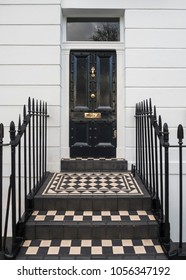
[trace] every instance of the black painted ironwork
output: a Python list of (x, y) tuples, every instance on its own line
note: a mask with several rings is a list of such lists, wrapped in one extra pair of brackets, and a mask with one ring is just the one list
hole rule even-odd
[[(23, 120), (21, 124), (21, 116), (19, 116), (17, 130), (14, 122), (10, 122), (10, 142), (6, 144), (3, 143), (4, 135), (4, 128), (3, 124), (0, 124), (0, 252), (4, 254), (6, 258), (14, 258), (20, 246), (24, 232), (24, 226), (33, 208), (33, 198), (45, 179), (47, 174), (47, 116), (48, 118), (47, 109), (47, 103), (41, 102), (39, 107), (38, 101), (28, 98), (28, 106), (24, 105), (23, 110)], [(5, 146), (7, 146), (6, 157), (8, 156), (8, 150), (9, 152), (11, 165), (10, 176), (10, 181), (7, 198), (7, 204), (5, 216), (5, 221), (4, 226), (2, 220), (3, 215), (2, 211), (3, 207), (2, 206), (3, 192), (6, 188), (3, 184), (3, 151)], [(11, 233), (9, 237), (11, 240), (10, 244), (7, 243), (8, 228)], [(4, 235), (3, 232), (3, 227), (4, 229)]]
[[(132, 170), (133, 174), (137, 173), (140, 177), (151, 196), (152, 200), (152, 208), (157, 219), (160, 225), (160, 239), (165, 250), (169, 257), (175, 257), (186, 256), (182, 249), (183, 249), (183, 176), (183, 150), (186, 146), (183, 145), (184, 134), (182, 125), (179, 125), (177, 132), (178, 145), (170, 145), (169, 140), (169, 130), (167, 122), (162, 125), (162, 118), (156, 114), (156, 106), (152, 107), (151, 99), (136, 104), (135, 114), (136, 122), (136, 166), (132, 165)], [(170, 210), (169, 191), (170, 186), (169, 183), (170, 176), (169, 167), (169, 163), (170, 149), (172, 149), (177, 147), (179, 154), (179, 190), (177, 187), (176, 191), (179, 192), (179, 242), (178, 249), (171, 250), (170, 227), (169, 214)]]

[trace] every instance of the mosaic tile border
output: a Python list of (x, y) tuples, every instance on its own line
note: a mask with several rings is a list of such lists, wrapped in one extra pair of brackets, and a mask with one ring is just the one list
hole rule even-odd
[(108, 173), (104, 172), (100, 173), (96, 172), (92, 173), (88, 172), (86, 173), (55, 173), (46, 187), (42, 194), (43, 195), (57, 195), (55, 194), (64, 195), (123, 195), (143, 195), (143, 194), (138, 184), (130, 172), (124, 173)]
[(48, 211), (34, 211), (31, 216), (30, 221), (40, 222), (42, 221), (53, 222), (57, 222), (61, 221), (68, 222), (72, 221), (77, 222), (121, 222), (119, 221), (126, 222), (132, 221), (136, 222), (138, 221), (145, 222), (156, 221), (155, 217), (153, 216), (151, 211), (146, 211), (142, 210), (136, 211), (64, 211), (50, 210)]
[(18, 257), (25, 256), (79, 256), (83, 257), (88, 256), (112, 256), (129, 254), (130, 255), (138, 255), (153, 254), (155, 255), (164, 253), (160, 244), (158, 240), (154, 239), (92, 239), (67, 239), (63, 240), (57, 239), (51, 240), (25, 240), (23, 244), (20, 252)]

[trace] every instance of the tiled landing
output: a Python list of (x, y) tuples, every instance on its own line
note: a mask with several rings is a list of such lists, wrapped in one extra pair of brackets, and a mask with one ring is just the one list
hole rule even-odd
[(19, 255), (17, 259), (83, 259), (152, 259), (166, 259), (163, 252), (158, 240), (154, 239), (111, 239), (113, 240), (105, 239), (69, 239), (63, 240), (59, 239), (45, 240), (38, 239), (36, 240), (25, 240), (20, 251)]
[(55, 173), (52, 177), (42, 195), (90, 195), (111, 195), (115, 194), (120, 195), (141, 195), (143, 194), (136, 181), (133, 177), (130, 172), (120, 173), (92, 173)]

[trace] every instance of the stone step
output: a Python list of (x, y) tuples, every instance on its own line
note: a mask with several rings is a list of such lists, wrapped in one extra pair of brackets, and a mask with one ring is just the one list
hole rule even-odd
[(56, 239), (42, 240), (44, 239), (26, 240), (24, 241), (17, 257), (17, 259), (30, 260), (40, 260), (44, 259), (47, 260), (72, 259), (78, 259), (82, 260), (91, 259), (128, 259), (126, 260), (135, 259), (153, 260), (156, 259), (167, 259), (158, 240), (156, 239), (105, 239)]
[(105, 171), (118, 172), (123, 171), (127, 171), (128, 169), (128, 164), (126, 160), (124, 159), (118, 159), (114, 158), (110, 159), (102, 158), (97, 159), (93, 158), (77, 158), (73, 159), (62, 159), (61, 162), (61, 171), (66, 172), (95, 172), (99, 171), (100, 172)]
[(130, 172), (117, 173), (107, 173), (97, 172), (95, 173), (57, 173), (49, 175), (45, 183), (34, 198), (34, 209), (41, 210), (54, 210), (52, 209), (61, 210), (89, 211), (104, 210), (151, 210), (151, 200), (150, 196), (138, 178), (134, 178)]
[(55, 210), (51, 211), (34, 211), (32, 215), (26, 224), (25, 235), (25, 239), (36, 239), (40, 238), (45, 239), (61, 238), (65, 239), (69, 238), (78, 239), (99, 239), (103, 237), (107, 239), (120, 238), (129, 238), (133, 239), (140, 238), (158, 238), (159, 232), (158, 224), (150, 211), (101, 211), (58, 211)]

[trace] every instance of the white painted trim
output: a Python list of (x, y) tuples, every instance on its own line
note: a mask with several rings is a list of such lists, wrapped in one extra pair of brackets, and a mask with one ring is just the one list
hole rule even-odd
[(61, 52), (62, 54), (62, 75), (61, 79), (62, 83), (61, 94), (61, 148), (61, 158), (70, 158), (69, 137), (69, 60), (70, 50), (74, 50), (78, 49), (85, 50), (115, 50), (117, 55), (117, 145), (116, 158), (124, 158), (125, 152), (125, 96), (125, 58), (124, 35), (124, 25), (123, 16), (120, 20), (120, 28), (121, 42), (66, 42), (66, 29), (66, 21), (63, 16), (63, 40)]

